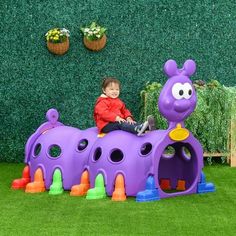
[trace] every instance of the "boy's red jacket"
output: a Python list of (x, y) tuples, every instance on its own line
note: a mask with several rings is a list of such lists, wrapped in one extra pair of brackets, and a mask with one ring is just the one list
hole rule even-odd
[(100, 133), (101, 129), (109, 123), (111, 122), (115, 122), (116, 117), (119, 116), (124, 119), (128, 117), (132, 117), (131, 113), (130, 112), (126, 107), (124, 103), (118, 98), (112, 98), (102, 95), (97, 99), (97, 100), (95, 104), (94, 113), (94, 119), (97, 127), (98, 127)]

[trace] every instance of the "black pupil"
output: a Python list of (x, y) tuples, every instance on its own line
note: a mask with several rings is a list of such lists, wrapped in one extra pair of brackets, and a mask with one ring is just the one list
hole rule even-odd
[(192, 90), (189, 90), (188, 93), (190, 96), (192, 94)]
[(183, 90), (180, 90), (179, 93), (179, 95), (183, 95)]

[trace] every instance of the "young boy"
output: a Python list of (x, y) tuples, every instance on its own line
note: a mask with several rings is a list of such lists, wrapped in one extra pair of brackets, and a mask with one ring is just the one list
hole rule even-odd
[(153, 116), (149, 116), (147, 120), (143, 124), (139, 124), (134, 121), (131, 113), (126, 107), (124, 103), (119, 99), (120, 89), (120, 81), (115, 78), (107, 77), (109, 78), (105, 78), (102, 84), (102, 90), (103, 94), (97, 99), (94, 110), (94, 119), (98, 128), (99, 132), (106, 133), (116, 130), (121, 130), (136, 134), (139, 136), (143, 134), (147, 130), (154, 130), (155, 128), (154, 120)]

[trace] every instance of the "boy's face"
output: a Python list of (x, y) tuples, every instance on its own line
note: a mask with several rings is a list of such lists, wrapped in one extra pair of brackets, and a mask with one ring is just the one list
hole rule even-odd
[(103, 90), (104, 94), (109, 97), (111, 98), (115, 98), (119, 97), (120, 91), (120, 89), (119, 84), (115, 83), (111, 82), (113, 83), (108, 84), (108, 86), (104, 89)]

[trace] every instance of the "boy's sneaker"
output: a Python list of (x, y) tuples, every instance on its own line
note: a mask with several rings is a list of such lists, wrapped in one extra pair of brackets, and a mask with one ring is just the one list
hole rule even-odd
[(137, 132), (137, 136), (140, 136), (148, 129), (149, 125), (148, 121), (143, 122), (145, 123), (138, 125), (140, 126), (135, 127), (135, 129)]
[(147, 119), (149, 130), (150, 131), (156, 130), (155, 120), (153, 116), (154, 115), (149, 115), (147, 118)]

